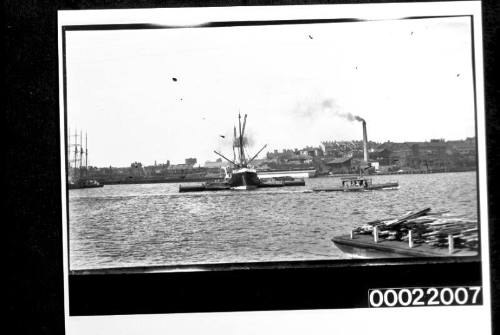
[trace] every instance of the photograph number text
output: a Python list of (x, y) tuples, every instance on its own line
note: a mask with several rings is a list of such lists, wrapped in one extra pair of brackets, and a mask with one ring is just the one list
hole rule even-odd
[(436, 287), (414, 288), (387, 288), (371, 289), (368, 291), (369, 297), (369, 307), (404, 307), (427, 306), (442, 306), (465, 305), (482, 305), (481, 286), (470, 286), (468, 287)]

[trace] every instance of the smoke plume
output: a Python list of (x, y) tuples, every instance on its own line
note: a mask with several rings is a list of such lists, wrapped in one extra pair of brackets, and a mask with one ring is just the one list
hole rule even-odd
[(318, 101), (312, 101), (302, 102), (298, 103), (295, 109), (295, 113), (302, 117), (317, 117), (321, 115), (332, 115), (344, 118), (350, 121), (357, 121), (362, 122), (365, 120), (361, 117), (348, 112), (341, 111), (341, 107), (338, 105), (334, 99), (327, 99), (318, 103)]
[[(249, 146), (253, 146), (254, 142), (254, 140), (253, 136), (249, 134), (245, 134), (243, 137), (243, 146), (245, 147)], [(234, 147), (239, 147), (239, 138), (235, 139), (233, 143)]]
[(342, 117), (350, 121), (359, 121), (361, 122), (366, 121), (361, 117), (348, 112), (344, 112), (340, 111), (339, 107), (333, 99), (326, 99), (328, 100), (324, 100), (321, 104), (322, 109), (328, 112), (332, 113), (336, 116)]

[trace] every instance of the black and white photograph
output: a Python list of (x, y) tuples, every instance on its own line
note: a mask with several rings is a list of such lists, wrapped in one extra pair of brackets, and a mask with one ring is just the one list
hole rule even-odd
[(70, 270), (147, 266), (327, 259), (344, 259), (353, 257), (478, 256), (479, 245), (478, 234), (477, 157), (471, 29), (469, 16), (372, 21), (238, 24), (191, 27), (92, 29), (67, 30), (65, 34), (67, 156)]
[[(478, 17), (438, 6), (437, 15), (414, 3), (415, 11), (403, 16), (400, 3), (395, 13), (368, 5), (338, 6), (299, 6), (267, 8), (178, 9), (59, 12), (62, 186), (65, 264), (68, 275), (77, 278), (128, 278), (132, 274), (203, 272), (231, 273), (232, 269), (277, 269), (314, 266), (352, 268), (417, 263), (421, 266), (477, 266), (477, 281), (462, 288), (451, 280), (434, 288), (404, 289), (422, 285), (372, 286), (363, 295), (368, 307), (418, 306), (419, 293), (423, 293), (426, 307), (432, 305), (434, 289), (439, 305), (487, 305), (481, 291), (482, 260), (487, 252), (487, 216), (481, 194), (485, 195), (484, 122), (481, 87), (482, 69), (478, 59)], [(69, 285), (69, 305), (74, 306), (71, 290), (79, 285)], [(94, 314), (83, 307), (82, 315)], [(78, 315), (79, 306), (68, 311)], [(360, 307), (354, 303), (340, 308)]]

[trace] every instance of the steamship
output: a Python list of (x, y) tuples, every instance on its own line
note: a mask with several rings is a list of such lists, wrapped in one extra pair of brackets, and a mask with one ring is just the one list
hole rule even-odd
[(179, 192), (221, 191), (228, 190), (250, 190), (258, 188), (280, 187), (305, 186), (304, 178), (280, 177), (264, 178), (260, 179), (255, 168), (251, 164), (255, 159), (267, 146), (267, 144), (262, 147), (253, 157), (248, 158), (244, 148), (246, 143), (246, 138), (244, 137), (246, 124), (247, 114), (244, 115), (243, 125), (241, 119), (240, 113), (238, 116), (238, 135), (236, 130), (236, 126), (234, 127), (233, 150), (233, 160), (216, 151), (213, 152), (231, 164), (225, 170), (225, 178), (219, 181), (207, 182), (200, 185), (179, 185)]
[(238, 135), (237, 137), (236, 126), (234, 127), (233, 150), (233, 160), (230, 159), (215, 150), (214, 152), (218, 155), (230, 163), (231, 168), (226, 171), (226, 179), (224, 182), (212, 183), (206, 183), (206, 189), (211, 190), (209, 189), (217, 190), (225, 187), (236, 190), (249, 190), (257, 188), (261, 183), (256, 170), (250, 164), (267, 145), (264, 145), (252, 158), (247, 159), (244, 147), (246, 141), (244, 136), (247, 117), (246, 113), (244, 116), (243, 125), (241, 122), (241, 113), (238, 116)]

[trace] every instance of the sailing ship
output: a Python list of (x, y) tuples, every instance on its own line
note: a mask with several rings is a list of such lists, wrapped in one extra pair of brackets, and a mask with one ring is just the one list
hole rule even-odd
[[(70, 140), (71, 134), (68, 138), (68, 181), (67, 183), (68, 189), (94, 188), (103, 187), (103, 185), (97, 181), (88, 177), (88, 157), (87, 134), (85, 134), (85, 150), (83, 146), (83, 137), (80, 131), (80, 143), (78, 143), (78, 135), (75, 130), (74, 141), (72, 145)], [(70, 159), (73, 152), (73, 160)]]
[(226, 169), (226, 180), (223, 182), (206, 183), (206, 190), (214, 189), (214, 190), (226, 187), (237, 190), (249, 190), (257, 188), (261, 183), (256, 170), (251, 164), (254, 159), (266, 148), (267, 144), (262, 147), (252, 158), (248, 159), (244, 148), (246, 143), (246, 138), (244, 137), (246, 125), (247, 115), (244, 115), (243, 125), (241, 119), (241, 114), (238, 114), (238, 134), (237, 136), (236, 126), (234, 126), (233, 149), (233, 158), (232, 160), (217, 151), (213, 151), (222, 158), (230, 163), (230, 169)]

